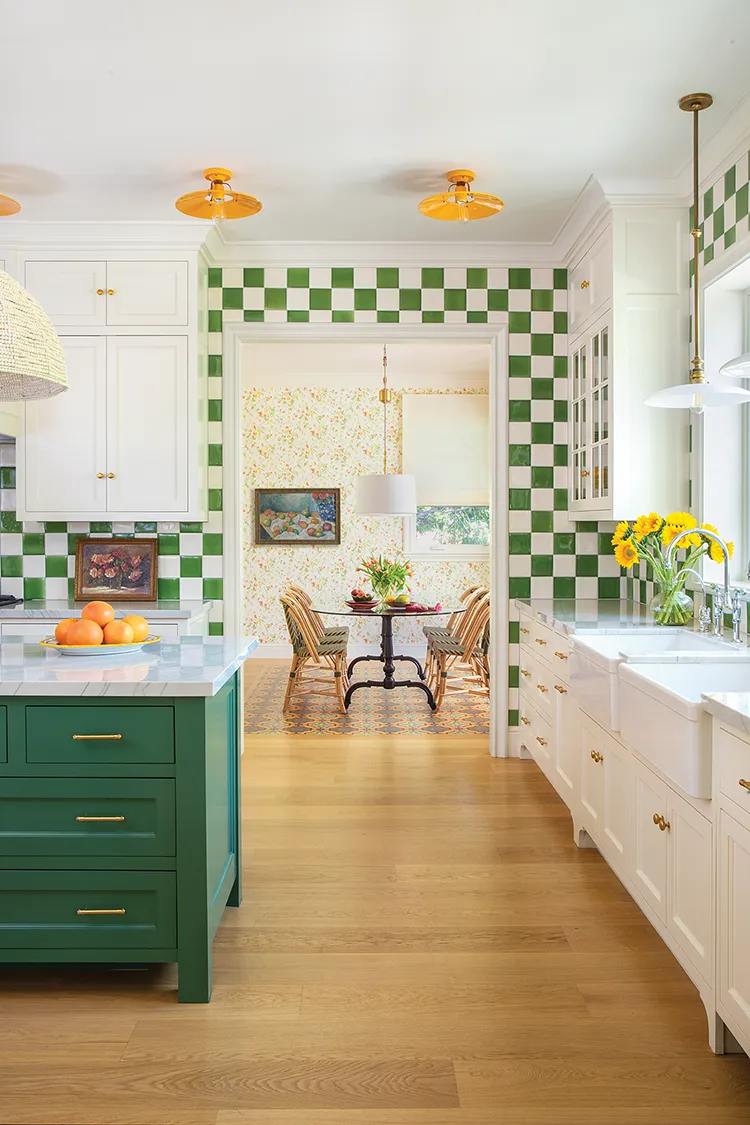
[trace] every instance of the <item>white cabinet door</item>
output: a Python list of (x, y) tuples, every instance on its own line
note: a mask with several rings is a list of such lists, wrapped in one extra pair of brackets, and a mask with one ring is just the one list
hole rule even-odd
[(560, 680), (556, 680), (554, 686), (556, 698), (556, 713), (554, 747), (555, 756), (554, 760), (555, 786), (570, 808), (577, 790), (577, 781), (580, 769), (580, 753), (581, 737), (580, 712), (566, 685)]
[(668, 829), (662, 830), (654, 820), (654, 816), (668, 818), (667, 786), (634, 756), (632, 762), (635, 794), (633, 831), (634, 835), (633, 880), (635, 889), (663, 923), (667, 922), (667, 877)]
[(93, 327), (106, 325), (107, 311), (106, 282), (106, 263), (102, 261), (26, 261), (25, 266), (24, 283), (29, 292), (39, 301), (50, 319), (56, 327), (80, 326)]
[(632, 855), (632, 826), (631, 822), (633, 805), (632, 788), (632, 777), (629, 753), (613, 739), (609, 739), (605, 753), (604, 768), (603, 829), (603, 846), (612, 862), (624, 871), (630, 872)]
[(137, 512), (165, 518), (187, 512), (189, 491), (188, 469), (189, 427), (187, 394), (188, 380), (186, 336), (130, 336), (108, 338), (107, 355), (107, 512), (115, 517), (139, 518)]
[(604, 799), (604, 756), (606, 752), (595, 729), (584, 722), (581, 727), (581, 803), (584, 819), (594, 830), (597, 839), (601, 839)]
[(111, 326), (133, 326), (137, 327), (186, 325), (188, 321), (188, 263), (180, 261), (120, 261), (107, 263), (107, 324)]
[(737, 1023), (739, 1031), (750, 1039), (750, 831), (721, 808), (719, 814), (719, 999)]
[(48, 399), (27, 400), (25, 404), (25, 437), (18, 445), (17, 488), (17, 507), (19, 518), (42, 520), (46, 519), (75, 518), (78, 513), (97, 514), (106, 512), (106, 340), (102, 337), (62, 337), (68, 372), (69, 390)]
[(673, 937), (707, 980), (712, 981), (713, 972), (712, 823), (678, 795), (670, 791), (668, 813), (668, 913), (667, 926)]

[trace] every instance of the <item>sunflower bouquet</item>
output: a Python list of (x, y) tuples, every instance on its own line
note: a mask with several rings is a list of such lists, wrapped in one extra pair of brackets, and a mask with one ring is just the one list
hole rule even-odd
[[(712, 560), (719, 563), (723, 561), (723, 554), (719, 544), (701, 533), (706, 530), (718, 534), (715, 526), (705, 523), (699, 526), (694, 516), (684, 512), (673, 512), (665, 518), (654, 512), (641, 516), (632, 522), (624, 521), (618, 524), (612, 539), (615, 558), (621, 567), (628, 569), (641, 562), (645, 562), (651, 566), (659, 591), (652, 601), (651, 608), (654, 619), (660, 624), (685, 625), (693, 615), (692, 600), (684, 590), (690, 571), (704, 554), (708, 554)], [(667, 550), (676, 540), (678, 548), (687, 551), (684, 561), (678, 563), (674, 556), (667, 562)], [(726, 544), (731, 558), (733, 551), (733, 542)]]

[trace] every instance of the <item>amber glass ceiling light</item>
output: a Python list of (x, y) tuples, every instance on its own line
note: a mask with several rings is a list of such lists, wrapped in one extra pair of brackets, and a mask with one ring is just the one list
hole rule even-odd
[(251, 216), (258, 213), (262, 208), (262, 203), (255, 197), (235, 191), (230, 185), (231, 173), (227, 168), (210, 168), (205, 170), (204, 176), (210, 183), (210, 188), (185, 194), (177, 199), (175, 205), (179, 211), (190, 216), (221, 222)]
[(474, 171), (464, 169), (448, 172), (447, 179), (454, 186), (446, 192), (429, 197), (421, 201), (419, 208), (420, 212), (428, 217), (441, 220), (466, 222), (491, 216), (500, 212), (504, 206), (504, 201), (497, 196), (473, 191), (470, 186), (474, 179)]
[(750, 400), (750, 392), (744, 389), (711, 385), (704, 375), (704, 365), (700, 352), (700, 245), (702, 233), (700, 226), (699, 197), (700, 190), (699, 167), (699, 113), (714, 104), (711, 95), (704, 93), (696, 93), (680, 98), (679, 109), (693, 114), (693, 200), (691, 237), (693, 241), (693, 331), (694, 351), (688, 383), (664, 388), (647, 398), (645, 404), (653, 407), (678, 409), (687, 408), (700, 415), (709, 407), (722, 407), (741, 404)]
[(19, 203), (10, 197), (4, 195), (0, 195), (0, 216), (7, 216), (18, 213), (21, 208)]

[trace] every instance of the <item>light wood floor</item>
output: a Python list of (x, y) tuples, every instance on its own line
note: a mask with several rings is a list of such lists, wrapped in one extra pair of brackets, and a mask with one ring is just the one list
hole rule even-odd
[(575, 849), (567, 811), (532, 762), (491, 761), (482, 738), (281, 737), (252, 740), (244, 758), (245, 902), (228, 914), (215, 943), (215, 991), (209, 1007), (176, 1005), (174, 968), (127, 972), (0, 972), (0, 1122), (57, 1125), (660, 1125), (725, 1125), (750, 1122), (750, 1064), (744, 1056), (713, 1057), (707, 1046), (704, 1010), (686, 977), (596, 852)]

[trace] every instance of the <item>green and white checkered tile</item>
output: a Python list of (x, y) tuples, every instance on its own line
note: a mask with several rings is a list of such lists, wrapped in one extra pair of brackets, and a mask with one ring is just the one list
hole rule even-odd
[(737, 241), (750, 232), (750, 202), (748, 197), (750, 188), (750, 153), (746, 153), (734, 164), (728, 167), (725, 171), (704, 193), (701, 202), (703, 236), (702, 241), (702, 264), (707, 265)]

